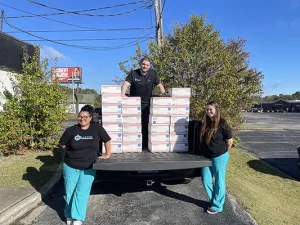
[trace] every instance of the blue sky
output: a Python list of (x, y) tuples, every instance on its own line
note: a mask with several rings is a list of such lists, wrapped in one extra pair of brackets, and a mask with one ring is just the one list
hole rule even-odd
[[(278, 94), (291, 94), (300, 90), (300, 0), (253, 0), (249, 1), (233, 0), (209, 0), (204, 1), (196, 0), (166, 0), (163, 16), (164, 33), (169, 33), (172, 29), (172, 22), (186, 23), (192, 13), (199, 15), (204, 12), (207, 16), (207, 22), (215, 22), (215, 28), (221, 31), (222, 38), (227, 39), (240, 37), (247, 40), (246, 49), (250, 54), (250, 65), (262, 71), (265, 76), (263, 81), (265, 95)], [(119, 62), (126, 60), (135, 54), (136, 46), (130, 46), (126, 48), (93, 51), (85, 49), (72, 48), (45, 41), (30, 41), (29, 42), (41, 45), (43, 55), (52, 59), (56, 56), (60, 57), (58, 66), (79, 66), (83, 68), (83, 88), (92, 88), (99, 91), (102, 84), (113, 84), (114, 76), (124, 76), (119, 67)], [(48, 16), (48, 18), (91, 28), (150, 28), (155, 25), (154, 10), (143, 8), (125, 15), (112, 17), (93, 17), (74, 15), (64, 15)], [(102, 41), (81, 41), (64, 43), (76, 45), (109, 47), (123, 45), (134, 41), (138, 38), (155, 36), (154, 28), (144, 30), (122, 31), (76, 32), (44, 33), (33, 33), (50, 40), (105, 38), (135, 38), (126, 40)], [(46, 0), (35, 0), (46, 5), (72, 11), (109, 6), (132, 2), (136, 0), (119, 0), (101, 1), (87, 0), (83, 1), (77, 0), (70, 1)], [(59, 30), (84, 29), (50, 21), (39, 17), (8, 19), (9, 23), (23, 30), (29, 31), (36, 30)], [(25, 0), (2, 0), (1, 3), (36, 14), (49, 13), (56, 13), (56, 10), (45, 8)], [(141, 6), (141, 3), (117, 8), (88, 12), (92, 14), (114, 14), (132, 10)], [(0, 5), (0, 9), (4, 9), (6, 17), (29, 15)], [(23, 40), (32, 40), (36, 38), (23, 33), (13, 33), (12, 35)], [(3, 30), (5, 32), (15, 31), (5, 24)], [(146, 49), (145, 41), (141, 46)]]

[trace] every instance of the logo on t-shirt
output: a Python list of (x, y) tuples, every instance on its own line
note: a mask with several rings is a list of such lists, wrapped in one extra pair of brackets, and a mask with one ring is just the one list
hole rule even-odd
[(78, 133), (74, 138), (75, 141), (84, 140), (92, 140), (93, 138), (93, 136), (80, 136)]

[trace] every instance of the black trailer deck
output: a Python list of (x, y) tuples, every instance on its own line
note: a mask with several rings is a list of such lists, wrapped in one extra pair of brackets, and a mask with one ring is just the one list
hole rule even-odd
[(151, 171), (155, 170), (157, 171), (168, 170), (172, 170), (191, 169), (204, 167), (211, 166), (211, 161), (207, 159), (202, 156), (197, 155), (188, 153), (177, 153), (173, 152), (163, 153), (153, 153), (149, 151), (145, 150), (140, 153), (126, 153), (112, 154), (109, 159), (98, 159), (93, 165), (93, 169), (97, 170), (112, 171)]

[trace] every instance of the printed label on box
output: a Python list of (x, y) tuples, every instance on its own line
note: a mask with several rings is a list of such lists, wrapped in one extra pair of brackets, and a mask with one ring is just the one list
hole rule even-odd
[(105, 94), (107, 95), (102, 95), (102, 104), (120, 104), (122, 103), (122, 99), (121, 95), (113, 95)]
[(103, 123), (102, 127), (103, 125), (103, 127), (106, 131), (107, 132), (122, 132), (123, 130), (123, 128), (122, 123)]
[(133, 115), (123, 115), (122, 120), (123, 124), (141, 124), (141, 115), (131, 116)]
[(172, 104), (172, 98), (168, 97), (152, 97), (151, 100), (150, 104), (153, 106), (171, 106)]
[(170, 132), (181, 133), (187, 133), (188, 131), (188, 125), (181, 125), (174, 124), (170, 125)]
[(170, 116), (158, 116), (150, 115), (149, 118), (149, 123), (152, 124), (170, 124)]
[[(111, 145), (111, 153), (122, 153), (122, 143), (116, 143), (112, 142)], [(105, 154), (106, 152), (105, 146), (103, 143), (102, 149), (102, 153)]]
[(123, 140), (122, 136), (123, 136), (122, 132), (115, 132), (109, 131), (111, 132), (107, 132), (110, 137), (112, 142), (122, 142)]
[(122, 105), (133, 106), (141, 106), (141, 98), (139, 97), (122, 97)]
[(189, 106), (190, 104), (190, 98), (184, 98), (176, 97), (172, 97), (172, 105), (175, 106)]
[(170, 143), (170, 151), (173, 152), (188, 152), (188, 143), (184, 143), (174, 142), (172, 143)]
[(170, 90), (169, 88), (169, 93), (170, 93), (172, 97), (190, 97), (191, 95), (191, 89), (189, 88), (171, 88)]
[(148, 143), (148, 147), (151, 152), (170, 152), (170, 144), (169, 142), (167, 143)]
[(131, 142), (142, 141), (142, 134), (140, 133), (124, 133), (123, 136), (123, 141), (126, 142)]
[(122, 108), (121, 104), (106, 104), (102, 105), (102, 114), (109, 113), (120, 113), (122, 112)]
[(162, 115), (170, 115), (172, 110), (172, 108), (170, 107), (165, 107), (163, 106), (159, 107), (155, 106), (157, 107), (150, 107), (150, 114), (153, 115), (157, 115), (155, 116)]
[(141, 124), (124, 124), (123, 127), (123, 134), (128, 133), (141, 133), (142, 131), (142, 129)]
[(172, 108), (172, 115), (189, 115), (190, 108), (188, 106), (186, 107), (175, 106), (173, 107)]
[(119, 114), (115, 114), (111, 113), (109, 114), (106, 113), (102, 114), (102, 121), (106, 123), (121, 123), (122, 121), (122, 117), (121, 113)]
[(170, 133), (170, 142), (188, 142), (188, 134), (182, 134)]
[(142, 152), (142, 142), (131, 143), (123, 142), (123, 147), (122, 151), (125, 153), (126, 152)]
[(165, 133), (150, 133), (148, 134), (149, 140), (150, 143), (155, 142), (170, 142), (170, 135)]
[(182, 115), (172, 115), (171, 118), (171, 124), (177, 125), (182, 124), (188, 124), (189, 120), (189, 116), (187, 114), (186, 116)]
[(125, 115), (140, 115), (141, 113), (141, 107), (139, 106), (123, 106), (122, 110), (122, 114)]
[(164, 133), (169, 134), (170, 129), (169, 124), (150, 124), (149, 122), (148, 127), (149, 133)]
[(101, 85), (101, 91), (102, 95), (107, 94), (117, 94), (121, 95), (121, 86), (117, 85)]

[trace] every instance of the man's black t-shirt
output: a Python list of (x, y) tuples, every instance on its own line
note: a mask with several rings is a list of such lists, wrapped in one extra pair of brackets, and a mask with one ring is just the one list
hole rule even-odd
[(81, 129), (80, 125), (75, 125), (70, 127), (66, 129), (59, 142), (60, 145), (66, 145), (67, 149), (66, 154), (64, 159), (66, 164), (71, 167), (77, 169), (87, 169), (91, 168), (93, 163), (96, 161), (98, 154), (99, 144), (106, 143), (111, 139), (103, 127), (97, 124), (90, 124), (90, 127), (86, 130)]
[(151, 69), (144, 75), (141, 73), (140, 69), (136, 69), (136, 70), (131, 71), (125, 80), (131, 84), (130, 89), (130, 96), (137, 96), (141, 97), (141, 101), (142, 105), (149, 105), (152, 94), (153, 87), (158, 85), (159, 83), (160, 85), (160, 80), (158, 76), (156, 71)]
[(205, 133), (201, 145), (201, 151), (204, 157), (209, 158), (215, 158), (223, 154), (228, 151), (226, 140), (231, 139), (232, 137), (232, 130), (225, 120), (222, 120), (220, 124), (219, 128), (216, 133), (211, 139), (210, 143), (208, 144), (207, 145), (205, 141), (206, 135)]

